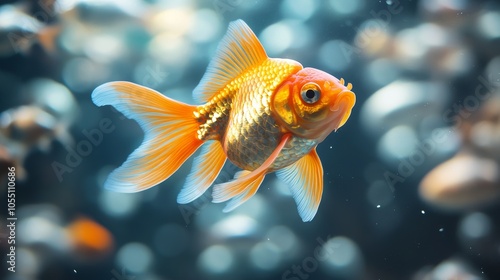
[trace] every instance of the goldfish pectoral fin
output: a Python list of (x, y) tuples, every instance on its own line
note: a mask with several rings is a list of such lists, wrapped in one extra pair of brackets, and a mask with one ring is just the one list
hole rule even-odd
[(318, 209), (321, 200), (323, 188), (323, 171), (321, 162), (314, 148), (310, 153), (305, 156), (295, 163), (276, 172), (277, 177), (289, 185), (293, 197), (297, 205), (299, 214), (304, 222), (311, 221), (314, 217)]
[(159, 184), (173, 174), (203, 143), (197, 136), (196, 132), (199, 126), (193, 115), (194, 106), (172, 100), (153, 90), (139, 85), (127, 82), (110, 82), (102, 85), (95, 89), (91, 96), (93, 101), (97, 106), (112, 105), (127, 117), (137, 121), (145, 133), (144, 139), (140, 146), (129, 156), (123, 165), (112, 172), (105, 183), (105, 187), (112, 190), (122, 192), (137, 192)]
[(224, 183), (215, 185), (212, 194), (214, 204), (226, 201), (233, 198), (234, 200), (228, 203), (223, 212), (228, 212), (240, 205), (254, 195), (258, 189), (269, 169), (285, 145), (291, 138), (291, 134), (285, 134), (282, 138), (279, 144), (264, 163), (258, 168), (252, 171), (244, 170), (236, 173), (234, 180)]
[(222, 211), (226, 213), (229, 212), (233, 210), (245, 202), (255, 194), (259, 188), (263, 181), (265, 177), (265, 174), (261, 174), (260, 176), (256, 176), (253, 180), (249, 180), (246, 186), (245, 187), (245, 191), (242, 193), (230, 199), (230, 200)]
[(193, 95), (196, 100), (201, 103), (207, 102), (211, 97), (219, 92), (223, 87), (236, 78), (246, 70), (265, 61), (268, 57), (263, 47), (254, 33), (243, 20), (237, 20), (230, 23), (228, 30), (218, 47), (215, 55), (209, 65), (205, 74), (199, 84), (194, 90)]
[(227, 157), (226, 156), (222, 147), (219, 141), (213, 140), (207, 142), (202, 146), (200, 154), (194, 159), (191, 171), (186, 180), (185, 184), (177, 198), (177, 202), (181, 204), (185, 204), (193, 201), (202, 195), (210, 187), (217, 177), (223, 167)]

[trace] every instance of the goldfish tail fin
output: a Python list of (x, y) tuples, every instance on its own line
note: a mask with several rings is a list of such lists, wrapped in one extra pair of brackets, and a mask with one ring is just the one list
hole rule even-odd
[(196, 132), (199, 126), (193, 114), (195, 106), (186, 104), (170, 99), (156, 91), (130, 82), (110, 82), (97, 87), (92, 94), (92, 100), (97, 106), (111, 105), (121, 112), (128, 118), (136, 120), (144, 131), (145, 135), (142, 143), (127, 159), (121, 166), (112, 172), (105, 183), (105, 188), (120, 192), (135, 192), (144, 190), (154, 186), (167, 179), (202, 145), (203, 141), (198, 139)]

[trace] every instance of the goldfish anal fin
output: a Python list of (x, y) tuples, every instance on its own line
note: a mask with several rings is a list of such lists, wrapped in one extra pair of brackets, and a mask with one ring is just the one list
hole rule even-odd
[(314, 217), (318, 209), (321, 200), (323, 188), (323, 170), (322, 165), (315, 148), (311, 152), (293, 164), (277, 171), (276, 174), (278, 178), (285, 182), (289, 186), (295, 201), (297, 205), (299, 214), (304, 222), (311, 221)]
[(223, 167), (227, 157), (226, 156), (219, 141), (211, 140), (204, 144), (201, 149), (201, 153), (194, 159), (191, 171), (186, 180), (185, 184), (177, 198), (177, 202), (181, 204), (185, 204), (193, 201), (202, 195), (210, 187), (217, 177)]
[(228, 212), (240, 205), (254, 195), (258, 189), (269, 169), (285, 145), (291, 138), (291, 134), (285, 134), (282, 138), (279, 144), (265, 162), (258, 168), (252, 171), (243, 170), (237, 173), (234, 180), (224, 183), (215, 185), (212, 194), (213, 202), (217, 203), (226, 201), (232, 199), (223, 211)]
[[(244, 183), (248, 184), (244, 187), (245, 191), (238, 195), (232, 198), (227, 204), (223, 210), (223, 212), (229, 212), (233, 210), (245, 202), (255, 194), (265, 178), (265, 174), (261, 174), (260, 176), (255, 176), (253, 180), (249, 180)], [(240, 172), (243, 174), (236, 174), (235, 178), (241, 177), (250, 173), (251, 172), (245, 170)]]
[(194, 106), (188, 105), (168, 98), (156, 91), (139, 85), (127, 82), (110, 82), (102, 85), (95, 89), (92, 95), (93, 102), (98, 106), (111, 105), (127, 117), (137, 121), (145, 133), (143, 142), (127, 159), (124, 164), (112, 172), (105, 183), (106, 188), (121, 192), (137, 192), (159, 184), (173, 174), (203, 143), (196, 135), (199, 125), (193, 115)]
[(193, 95), (196, 101), (203, 103), (207, 102), (210, 98), (216, 94), (230, 82), (250, 68), (260, 64), (268, 58), (264, 49), (257, 37), (243, 20), (237, 20), (230, 23), (228, 30), (219, 45), (215, 55), (211, 61), (204, 76), (197, 87), (193, 90)]

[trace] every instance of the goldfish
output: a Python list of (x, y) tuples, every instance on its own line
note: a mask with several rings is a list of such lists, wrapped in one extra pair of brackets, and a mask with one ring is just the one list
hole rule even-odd
[(199, 84), (193, 91), (193, 98), (202, 105), (185, 104), (169, 98), (152, 89), (126, 81), (109, 82), (99, 86), (92, 92), (92, 100), (97, 106), (112, 105), (128, 118), (136, 120), (146, 134), (141, 144), (120, 167), (111, 172), (105, 183), (105, 188), (121, 192), (138, 192), (159, 184), (171, 176), (189, 158), (200, 148), (183, 187), (177, 197), (177, 203), (184, 204), (191, 202), (203, 195), (216, 179), (227, 159), (242, 170), (235, 174), (232, 181), (213, 185), (212, 200), (215, 204), (228, 201), (223, 211), (228, 212), (243, 204), (257, 192), (266, 175), (273, 172), (288, 185), (297, 206), (299, 215), (304, 222), (312, 221), (319, 207), (323, 190), (323, 168), (315, 148), (332, 132), (346, 124), (356, 100), (351, 84), (315, 68), (305, 68), (298, 62), (290, 59), (270, 58), (255, 34), (242, 19), (231, 22)]

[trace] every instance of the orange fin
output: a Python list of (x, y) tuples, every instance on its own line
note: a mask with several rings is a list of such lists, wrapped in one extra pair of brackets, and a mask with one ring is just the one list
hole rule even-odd
[(295, 163), (276, 172), (277, 177), (283, 181), (289, 186), (297, 205), (299, 214), (304, 222), (311, 221), (314, 217), (318, 209), (321, 200), (323, 189), (323, 170), (321, 162), (314, 148), (311, 152)]
[(227, 157), (226, 156), (219, 141), (212, 140), (203, 145), (201, 152), (194, 160), (191, 172), (188, 176), (185, 184), (177, 198), (177, 203), (185, 204), (193, 201), (202, 195), (210, 187), (217, 177), (223, 167)]
[(229, 212), (247, 200), (255, 194), (272, 164), (274, 162), (285, 145), (291, 138), (291, 134), (285, 134), (281, 139), (280, 143), (266, 161), (258, 168), (250, 172), (245, 170), (236, 173), (235, 179), (229, 182), (215, 185), (213, 191), (213, 202), (217, 203), (226, 201), (233, 198), (228, 204), (224, 210), (224, 212)]
[(228, 84), (250, 68), (260, 64), (268, 58), (264, 49), (257, 37), (243, 20), (237, 20), (230, 23), (228, 30), (219, 45), (215, 55), (208, 67), (206, 72), (198, 85), (193, 91), (193, 95), (196, 101), (203, 103), (207, 102), (211, 97), (217, 93)]
[(195, 107), (170, 99), (156, 91), (130, 82), (111, 82), (102, 85), (95, 89), (92, 95), (93, 102), (98, 106), (111, 105), (127, 117), (138, 122), (145, 134), (142, 144), (129, 156), (124, 164), (112, 172), (105, 183), (106, 188), (121, 192), (135, 192), (147, 189), (160, 183), (172, 175), (203, 143), (197, 136), (196, 132), (199, 126), (193, 115)]
[[(244, 190), (244, 192), (232, 198), (228, 203), (223, 210), (223, 212), (229, 212), (233, 210), (245, 202), (255, 194), (263, 181), (265, 177), (265, 174), (261, 174), (261, 176), (256, 176), (253, 180), (249, 180), (244, 182), (245, 186), (241, 186)], [(235, 179), (242, 177), (251, 173), (250, 171), (244, 170), (235, 174)]]

